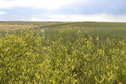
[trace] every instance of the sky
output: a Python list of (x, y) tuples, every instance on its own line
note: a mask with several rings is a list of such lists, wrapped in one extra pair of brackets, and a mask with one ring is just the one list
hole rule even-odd
[(0, 21), (88, 21), (105, 22), (126, 22), (126, 0), (0, 0)]

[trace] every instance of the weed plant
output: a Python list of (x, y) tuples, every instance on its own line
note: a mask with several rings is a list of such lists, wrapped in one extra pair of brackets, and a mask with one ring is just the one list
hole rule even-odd
[(67, 27), (69, 28), (64, 28), (52, 30), (42, 30), (39, 32), (37, 32), (33, 29), (32, 29), (21, 31), (17, 33), (4, 33), (0, 35), (0, 84), (126, 84), (126, 45), (125, 41), (115, 40), (117, 39), (106, 38), (104, 41), (98, 37), (95, 38), (92, 36), (84, 33), (86, 32), (80, 30), (76, 28), (71, 28)]

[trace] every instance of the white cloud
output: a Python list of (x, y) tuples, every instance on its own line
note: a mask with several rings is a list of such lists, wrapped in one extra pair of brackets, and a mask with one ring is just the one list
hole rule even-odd
[(30, 20), (31, 21), (44, 21), (44, 19), (40, 18), (31, 17)]
[(77, 2), (84, 1), (88, 1), (86, 0), (0, 0), (0, 8), (4, 8), (8, 9), (6, 8), (20, 7), (33, 7), (37, 8), (50, 9), (56, 9), (64, 5), (65, 5)]
[(126, 15), (114, 15), (104, 14), (90, 15), (65, 15), (61, 14), (59, 15), (48, 15), (43, 18), (39, 17), (41, 18), (37, 18), (33, 17), (29, 20), (34, 21), (89, 21), (104, 22), (126, 22)]
[(0, 10), (0, 15), (6, 14), (6, 12), (1, 12)]

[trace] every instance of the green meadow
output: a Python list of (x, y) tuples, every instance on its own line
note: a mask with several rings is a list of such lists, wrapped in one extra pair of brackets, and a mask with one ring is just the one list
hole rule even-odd
[(126, 84), (126, 23), (102, 22), (13, 22), (0, 22), (0, 84)]

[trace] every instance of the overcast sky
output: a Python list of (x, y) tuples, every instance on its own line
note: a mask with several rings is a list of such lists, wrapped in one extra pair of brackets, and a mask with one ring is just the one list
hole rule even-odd
[(126, 22), (126, 0), (0, 0), (0, 20), (5, 21), (97, 21), (114, 22)]

